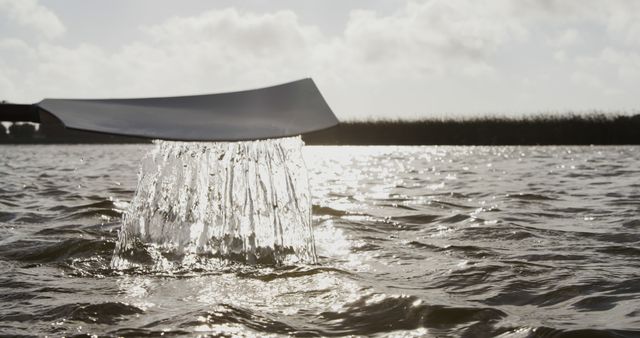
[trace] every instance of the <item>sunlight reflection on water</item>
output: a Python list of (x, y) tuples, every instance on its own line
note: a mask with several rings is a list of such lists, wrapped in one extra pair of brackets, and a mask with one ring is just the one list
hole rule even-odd
[[(106, 333), (115, 336), (226, 334), (252, 336), (439, 336), (508, 337), (581, 336), (590, 335), (634, 337), (640, 328), (639, 296), (640, 190), (640, 147), (306, 147), (303, 152), (309, 169), (318, 265), (248, 266), (222, 260), (211, 260), (209, 266), (169, 272), (137, 270), (112, 271), (108, 264), (120, 225), (119, 218), (133, 194), (137, 161), (149, 148), (145, 146), (65, 146), (0, 148), (6, 164), (0, 165), (5, 180), (0, 187), (0, 265), (3, 269), (0, 317), (10, 334), (71, 335), (81, 333)], [(49, 165), (59, 158), (66, 158), (58, 167)]]

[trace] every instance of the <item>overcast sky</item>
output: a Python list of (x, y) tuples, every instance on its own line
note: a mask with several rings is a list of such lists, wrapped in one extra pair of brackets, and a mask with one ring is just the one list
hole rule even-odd
[(640, 0), (441, 0), (407, 1), (392, 0), (288, 1), (259, 0), (231, 1), (116, 0), (104, 1), (76, 0), (0, 0), (0, 99), (32, 103), (46, 97), (83, 98), (160, 96), (219, 92), (266, 86), (312, 76), (339, 118), (414, 118), (455, 115), (472, 116), (484, 114), (517, 115), (529, 113), (601, 110), (635, 112), (640, 105)]

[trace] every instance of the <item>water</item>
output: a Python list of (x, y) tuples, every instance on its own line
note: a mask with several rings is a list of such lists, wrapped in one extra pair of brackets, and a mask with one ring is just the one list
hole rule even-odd
[(140, 159), (155, 147), (151, 145), (108, 146), (0, 146), (0, 333), (7, 336), (41, 335), (170, 336), (276, 336), (285, 335), (312, 336), (563, 337), (640, 337), (640, 147), (304, 147), (303, 152), (309, 173), (317, 263), (248, 264), (211, 257), (212, 265), (179, 270), (113, 269), (110, 265), (124, 211), (133, 204)]
[(156, 146), (143, 160), (136, 192), (123, 219), (123, 225), (111, 264), (115, 269), (128, 269), (134, 267), (149, 267), (162, 271), (208, 266), (213, 256), (248, 263), (274, 264), (316, 263), (316, 255), (311, 225), (311, 205), (307, 174), (301, 151), (303, 143), (299, 137), (290, 138), (258, 141), (222, 143), (204, 143), (157, 141)]

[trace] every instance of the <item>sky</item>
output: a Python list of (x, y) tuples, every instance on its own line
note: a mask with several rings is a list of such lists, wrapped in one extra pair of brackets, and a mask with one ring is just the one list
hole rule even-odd
[(519, 116), (525, 114), (603, 111), (635, 113), (640, 106), (640, 0), (425, 0), (421, 1), (375, 0), (305, 1), (295, 0), (195, 1), (149, 0), (0, 0), (0, 100), (32, 104), (44, 98), (108, 98), (189, 95), (259, 88), (311, 76), (338, 117), (343, 120), (485, 116)]

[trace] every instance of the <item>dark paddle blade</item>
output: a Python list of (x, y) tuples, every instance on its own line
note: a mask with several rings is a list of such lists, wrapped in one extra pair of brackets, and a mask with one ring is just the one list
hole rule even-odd
[(262, 139), (291, 136), (335, 126), (338, 121), (311, 78), (301, 80), (266, 88), (236, 92), (206, 95), (152, 98), (126, 99), (46, 99), (35, 105), (58, 118), (68, 128), (97, 132), (157, 139), (193, 141), (232, 141)]

